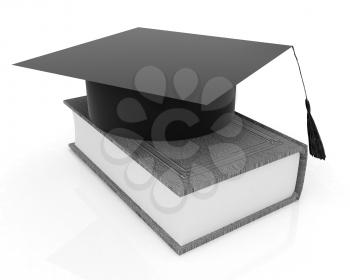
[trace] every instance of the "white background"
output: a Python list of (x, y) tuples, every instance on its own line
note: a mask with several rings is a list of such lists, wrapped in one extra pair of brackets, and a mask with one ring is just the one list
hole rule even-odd
[[(196, 1), (97, 1), (93, 4), (86, 1), (11, 1), (1, 1), (0, 16), (0, 68), (1, 86), (0, 119), (1, 128), (0, 151), (0, 279), (254, 279), (349, 279), (350, 224), (349, 142), (349, 75), (350, 53), (348, 1)], [(300, 201), (179, 257), (79, 160), (72, 153), (67, 146), (74, 138), (71, 112), (62, 104), (62, 100), (86, 94), (83, 81), (12, 66), (16, 62), (133, 28), (138, 26), (295, 45), (303, 70), (315, 119), (323, 138), (327, 153), (326, 162), (309, 157), (303, 195)], [(306, 117), (303, 94), (294, 63), (291, 59), (288, 73), (281, 73), (273, 78), (255, 77), (265, 86), (253, 88), (249, 86), (249, 79), (238, 86), (237, 110), (305, 142), (306, 138)], [(296, 80), (292, 85), (280, 90), (285, 78)], [(251, 89), (244, 95), (244, 88)]]

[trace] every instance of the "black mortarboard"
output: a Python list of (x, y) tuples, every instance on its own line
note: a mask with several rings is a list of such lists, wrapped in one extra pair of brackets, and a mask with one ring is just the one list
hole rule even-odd
[(285, 51), (292, 46), (231, 39), (141, 28), (136, 28), (131, 30), (18, 63), (16, 65), (82, 79), (86, 81), (89, 113), (91, 120), (100, 128), (123, 136), (153, 140), (167, 140), (184, 139), (203, 135), (223, 127), (231, 119), (226, 116), (234, 110), (235, 88), (237, 84)]

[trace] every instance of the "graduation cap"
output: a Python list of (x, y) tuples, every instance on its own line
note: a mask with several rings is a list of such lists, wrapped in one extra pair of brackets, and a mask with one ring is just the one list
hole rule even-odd
[[(102, 130), (122, 136), (147, 140), (177, 140), (201, 136), (222, 128), (231, 120), (230, 116), (234, 111), (236, 85), (292, 46), (190, 34), (141, 28), (136, 28), (124, 32), (35, 58), (15, 64), (24, 67), (82, 79), (86, 81), (89, 116), (92, 122)], [(310, 153), (321, 158), (325, 158), (323, 146), (310, 112), (310, 106), (306, 97), (306, 104), (308, 111), (308, 129)]]

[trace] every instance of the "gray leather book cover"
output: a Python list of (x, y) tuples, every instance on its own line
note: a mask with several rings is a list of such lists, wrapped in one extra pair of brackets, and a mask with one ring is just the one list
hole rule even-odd
[[(177, 154), (182, 150), (175, 149), (175, 156), (170, 157), (161, 152), (163, 148), (156, 143), (143, 142), (122, 138), (102, 131), (95, 126), (88, 118), (86, 97), (80, 97), (64, 101), (68, 106), (77, 114), (115, 144), (122, 149), (160, 180), (170, 189), (180, 196), (203, 188), (212, 182), (208, 178), (208, 174), (217, 174), (209, 177), (218, 182), (284, 157), (299, 152), (300, 156), (298, 171), (294, 193), (289, 197), (209, 233), (186, 244), (181, 245), (132, 199), (73, 143), (69, 145), (75, 154), (84, 162), (148, 225), (178, 254), (180, 255), (234, 230), (242, 226), (281, 208), (299, 199), (302, 191), (307, 161), (307, 146), (291, 138), (237, 113), (232, 118), (232, 125), (214, 134), (191, 140), (198, 146), (195, 153), (188, 157), (182, 157)], [(175, 185), (171, 174), (175, 174), (191, 187), (185, 188), (181, 185)], [(150, 164), (150, 157), (154, 165)], [(180, 145), (185, 143), (176, 143)]]

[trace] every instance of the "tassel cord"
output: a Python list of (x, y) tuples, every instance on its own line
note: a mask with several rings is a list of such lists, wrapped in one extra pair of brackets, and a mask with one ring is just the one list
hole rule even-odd
[(325, 160), (326, 156), (322, 141), (318, 131), (317, 127), (313, 118), (311, 114), (311, 109), (310, 102), (309, 102), (306, 90), (305, 84), (301, 70), (300, 64), (297, 57), (294, 46), (292, 46), (293, 52), (298, 66), (299, 72), (303, 86), (305, 97), (305, 104), (307, 111), (307, 127), (309, 143), (309, 151), (311, 155), (317, 158)]

